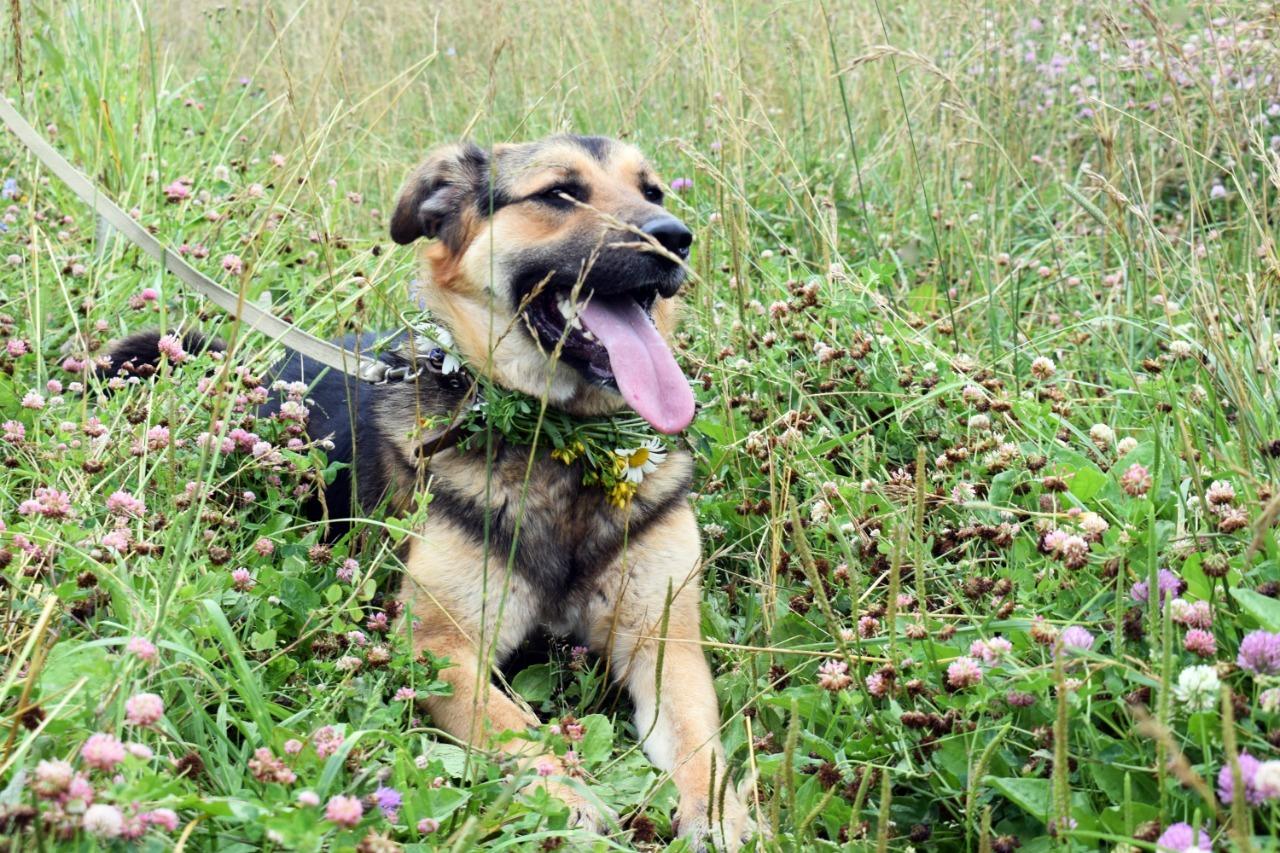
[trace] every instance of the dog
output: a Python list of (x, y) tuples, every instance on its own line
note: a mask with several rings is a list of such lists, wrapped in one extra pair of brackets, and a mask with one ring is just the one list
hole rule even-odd
[[(686, 450), (672, 447), (662, 465), (645, 477), (624, 507), (607, 500), (597, 485), (584, 485), (581, 466), (499, 441), (485, 453), (426, 439), (421, 424), (450, 416), (466, 403), (467, 389), (454, 376), (428, 371), (412, 383), (362, 384), (295, 354), (279, 368), (278, 379), (311, 382), (309, 435), (332, 441), (330, 457), (350, 464), (324, 492), (328, 509), (408, 511), (428, 481), (431, 499), (424, 523), (404, 548), (400, 599), (413, 619), (412, 645), (453, 663), (440, 673), (453, 694), (426, 699), (434, 723), (462, 742), (506, 751), (526, 769), (537, 766), (551, 792), (568, 804), (574, 824), (600, 831), (606, 822), (591, 799), (563, 780), (564, 766), (531, 741), (497, 736), (538, 726), (538, 719), (491, 682), (490, 671), (539, 628), (570, 636), (601, 655), (634, 702), (636, 729), (649, 760), (673, 779), (680, 796), (674, 826), (695, 845), (737, 849), (755, 829), (747, 810), (728, 778), (712, 675), (700, 642), (700, 534), (688, 497), (694, 463)], [(390, 235), (398, 245), (421, 243), (421, 296), (467, 368), (499, 386), (534, 397), (571, 416), (601, 416), (633, 410), (661, 433), (681, 432), (694, 418), (694, 394), (669, 348), (693, 233), (664, 207), (663, 186), (641, 152), (630, 144), (603, 137), (561, 135), (525, 144), (453, 144), (438, 148), (407, 178), (390, 219)], [(153, 359), (152, 346), (136, 338), (116, 347), (115, 363)]]

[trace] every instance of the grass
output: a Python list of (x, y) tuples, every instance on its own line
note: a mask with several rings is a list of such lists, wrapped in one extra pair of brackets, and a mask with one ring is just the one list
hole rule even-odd
[[(396, 327), (407, 309), (412, 254), (389, 244), (385, 214), (406, 171), (437, 141), (526, 139), (566, 129), (624, 136), (645, 148), (667, 177), (693, 180), (671, 203), (698, 232), (681, 346), (686, 370), (700, 379), (695, 503), (706, 534), (705, 626), (735, 779), (755, 771), (764, 849), (1150, 849), (1179, 821), (1207, 830), (1220, 849), (1277, 849), (1280, 805), (1264, 785), (1226, 803), (1217, 789), (1248, 784), (1252, 763), (1280, 760), (1280, 679), (1241, 642), (1253, 632), (1278, 632), (1280, 421), (1276, 193), (1280, 185), (1280, 19), (1260, 3), (921, 3), (838, 2), (417, 4), (331, 0), (182, 4), (71, 0), (24, 4), (4, 43), (6, 95), (126, 208), (210, 273), (316, 334)], [(201, 304), (120, 240), (97, 234), (86, 210), (6, 137), (0, 145), (7, 208), (0, 243), (1, 548), (4, 611), (0, 656), (0, 847), (37, 848), (553, 849), (558, 845), (672, 850), (673, 787), (638, 752), (629, 713), (596, 661), (560, 644), (510, 680), (544, 720), (584, 724), (582, 741), (543, 730), (555, 750), (575, 749), (593, 791), (622, 817), (604, 841), (566, 830), (558, 801), (523, 797), (498, 761), (448, 742), (408, 697), (438, 690), (437, 661), (413, 661), (402, 633), (380, 628), (409, 519), (371, 518), (330, 548), (297, 509), (328, 468), (320, 447), (287, 444), (289, 424), (254, 419), (254, 381), (280, 351)], [(153, 326), (206, 328), (235, 341), (234, 355), (202, 383), (202, 364), (105, 397), (73, 368), (120, 334)], [(331, 796), (362, 797), (365, 817), (352, 829), (322, 818)], [(260, 457), (220, 441), (239, 426), (276, 448)], [(99, 809), (84, 830), (88, 794), (122, 814), (124, 839)], [(159, 695), (164, 716), (144, 727), (138, 693)], [(404, 802), (390, 817), (369, 797), (392, 787)], [(133, 745), (119, 763), (100, 738), (102, 732)]]

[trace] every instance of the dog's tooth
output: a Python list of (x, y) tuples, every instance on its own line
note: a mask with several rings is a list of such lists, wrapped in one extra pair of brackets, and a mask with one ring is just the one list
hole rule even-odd
[(583, 326), (581, 321), (579, 317), (574, 316), (570, 324), (573, 329), (578, 330), (583, 330)]
[[(588, 329), (584, 329), (583, 334), (584, 338), (588, 341), (598, 343), (598, 340), (594, 334)], [(581, 328), (581, 324), (579, 322), (578, 327)]]
[(566, 297), (562, 296), (557, 299), (557, 305), (563, 317), (568, 318), (572, 313), (572, 306)]

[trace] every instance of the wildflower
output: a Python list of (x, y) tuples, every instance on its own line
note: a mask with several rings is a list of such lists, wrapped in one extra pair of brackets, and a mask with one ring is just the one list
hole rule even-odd
[(179, 820), (177, 813), (173, 810), (168, 808), (159, 808), (143, 813), (139, 816), (144, 824), (158, 827), (169, 832), (174, 832), (177, 828)]
[(231, 575), (234, 587), (237, 591), (246, 592), (252, 589), (256, 585), (256, 581), (252, 576), (248, 568), (241, 567), (232, 571)]
[(248, 765), (251, 772), (256, 779), (263, 782), (276, 782), (282, 784), (292, 784), (296, 779), (296, 774), (286, 766), (282, 759), (277, 758), (269, 748), (262, 747), (255, 750), (254, 757), (249, 760)]
[(1098, 541), (1109, 528), (1109, 523), (1097, 513), (1089, 511), (1081, 514), (1078, 520), (1079, 526), (1089, 539), (1093, 541)]
[(1215, 707), (1218, 701), (1221, 684), (1215, 667), (1206, 665), (1186, 667), (1179, 675), (1177, 683), (1173, 689), (1174, 696), (1189, 712), (1210, 711)]
[(1135, 497), (1142, 497), (1150, 490), (1152, 483), (1151, 475), (1146, 467), (1135, 462), (1121, 475), (1120, 484), (1126, 493)]
[(273, 542), (269, 539), (265, 537), (261, 537), (254, 542), (254, 550), (261, 556), (265, 557), (270, 556), (274, 553), (275, 547)]
[(1230, 482), (1223, 480), (1214, 480), (1205, 492), (1205, 500), (1211, 510), (1216, 512), (1220, 507), (1230, 504), (1236, 497), (1235, 491)]
[(363, 816), (363, 806), (358, 798), (338, 795), (331, 798), (326, 805), (325, 818), (334, 823), (349, 828), (355, 827), (360, 821)]
[(1034, 359), (1030, 366), (1030, 370), (1033, 376), (1040, 380), (1046, 380), (1052, 377), (1056, 371), (1056, 367), (1053, 361), (1046, 357), (1042, 356)]
[(1209, 602), (1201, 600), (1194, 602), (1188, 602), (1181, 598), (1174, 598), (1170, 603), (1171, 616), (1174, 621), (1189, 628), (1198, 628), (1207, 631), (1212, 625), (1212, 619)]
[(53, 519), (62, 519), (74, 517), (75, 513), (71, 503), (70, 496), (66, 493), (50, 487), (37, 487), (34, 498), (22, 502), (18, 508), (19, 515), (38, 515)]
[(145, 502), (126, 491), (118, 490), (107, 498), (106, 505), (108, 512), (118, 515), (140, 517), (145, 513)]
[(1170, 825), (1156, 840), (1157, 849), (1171, 853), (1196, 853), (1212, 850), (1212, 844), (1209, 834), (1202, 829), (1198, 831), (1187, 823), (1181, 822)]
[(191, 192), (190, 182), (180, 177), (164, 187), (163, 191), (168, 202), (173, 203), (179, 202), (184, 200), (190, 196)]
[(1083, 537), (1076, 535), (1069, 535), (1061, 542), (1061, 557), (1068, 568), (1077, 569), (1087, 564), (1089, 544)]
[(81, 748), (80, 754), (85, 764), (93, 768), (111, 772), (117, 765), (124, 760), (126, 753), (124, 746), (115, 736), (107, 733), (95, 733), (88, 738)]
[(1184, 639), (1184, 648), (1189, 651), (1201, 657), (1209, 658), (1214, 656), (1216, 652), (1216, 640), (1212, 634), (1204, 630), (1197, 628), (1188, 631)]
[(168, 334), (161, 337), (157, 343), (157, 348), (160, 353), (168, 358), (171, 363), (175, 364), (179, 364), (186, 360), (188, 356), (184, 348), (180, 337), (174, 334)]
[(1131, 436), (1127, 436), (1119, 441), (1116, 446), (1116, 455), (1122, 457), (1136, 448), (1138, 444), (1137, 440)]
[(1260, 764), (1254, 778), (1254, 786), (1260, 798), (1265, 801), (1270, 800), (1280, 800), (1280, 760), (1269, 760)]
[(22, 442), (25, 438), (26, 433), (25, 426), (20, 422), (11, 419), (4, 422), (0, 427), (3, 431), (2, 437), (5, 442), (15, 444)]
[(1262, 692), (1258, 698), (1258, 704), (1265, 712), (1274, 714), (1280, 711), (1280, 688), (1271, 688)]
[(868, 692), (874, 697), (881, 698), (888, 694), (892, 687), (892, 681), (879, 672), (875, 672), (868, 676), (865, 681)]
[(410, 687), (401, 687), (395, 692), (393, 699), (396, 701), (413, 701), (416, 697), (416, 691)]
[(240, 275), (244, 269), (244, 263), (240, 256), (233, 253), (227, 253), (222, 260), (222, 268), (233, 275)]
[(133, 742), (125, 743), (125, 748), (128, 753), (141, 760), (146, 761), (151, 760), (154, 756), (153, 750), (144, 744)]
[[(1241, 780), (1244, 785), (1244, 795), (1247, 802), (1252, 805), (1257, 805), (1263, 800), (1256, 787), (1256, 775), (1261, 763), (1247, 752), (1241, 752), (1238, 757), (1238, 761)], [(1220, 771), (1218, 778), (1218, 794), (1221, 801), (1225, 804), (1229, 804), (1233, 801), (1235, 792), (1234, 777), (1230, 762), (1226, 762)]]
[(1246, 511), (1237, 507), (1228, 507), (1221, 511), (1221, 519), (1218, 525), (1218, 530), (1223, 533), (1232, 533), (1245, 528), (1249, 525), (1249, 517)]
[(133, 636), (126, 645), (126, 652), (134, 655), (145, 662), (149, 662), (155, 659), (158, 653), (155, 645), (146, 638), (141, 636)]
[(1262, 630), (1256, 630), (1245, 636), (1241, 643), (1236, 663), (1243, 669), (1256, 675), (1267, 675), (1280, 673), (1280, 633), (1273, 633)]
[(1094, 636), (1086, 629), (1080, 626), (1073, 625), (1065, 629), (1060, 636), (1061, 645), (1064, 650), (1085, 652), (1090, 650), (1095, 640)]
[(164, 716), (164, 703), (159, 695), (152, 693), (139, 693), (127, 700), (125, 706), (126, 718), (130, 724), (137, 726), (150, 726), (157, 722)]
[(295, 755), (301, 752), (304, 746), (304, 744), (299, 739), (289, 739), (284, 744), (283, 748), (285, 753), (289, 755)]
[(116, 806), (104, 804), (95, 804), (88, 807), (82, 818), (82, 825), (86, 832), (101, 838), (115, 838), (120, 836), (124, 828), (124, 819), (121, 810)]
[(324, 726), (312, 734), (312, 741), (318, 755), (323, 758), (336, 753), (344, 741), (344, 736), (332, 726)]
[(1090, 438), (1100, 450), (1105, 450), (1111, 446), (1115, 439), (1115, 433), (1110, 426), (1099, 423), (1092, 426), (1089, 431)]
[[(1157, 584), (1160, 602), (1163, 604), (1167, 594), (1177, 594), (1182, 588), (1182, 581), (1176, 574), (1167, 569), (1160, 569), (1157, 576)], [(1134, 601), (1142, 603), (1147, 601), (1149, 596), (1148, 582), (1144, 581), (1134, 582), (1130, 590), (1130, 596)]]
[(961, 656), (952, 661), (947, 670), (947, 683), (952, 688), (958, 690), (978, 684), (982, 677), (982, 671), (976, 660), (966, 656)]
[(346, 583), (350, 583), (359, 569), (359, 564), (354, 558), (347, 558), (337, 570), (336, 575), (339, 581)]
[(692, 189), (693, 185), (692, 179), (685, 177), (679, 177), (672, 180), (670, 185), (672, 190), (676, 192), (686, 192)]
[(27, 342), (22, 339), (14, 338), (7, 341), (6, 348), (9, 356), (16, 358), (26, 354), (31, 351)]
[(382, 785), (374, 792), (374, 799), (380, 811), (388, 818), (394, 820), (402, 804), (402, 796), (396, 789)]
[(1037, 615), (1034, 618), (1031, 626), (1029, 632), (1033, 640), (1041, 645), (1051, 645), (1056, 641), (1058, 634), (1056, 627), (1044, 621), (1042, 616)]
[(813, 523), (819, 525), (823, 524), (829, 519), (831, 512), (831, 505), (825, 500), (818, 498), (813, 501), (810, 507), (810, 518)]
[(993, 664), (999, 661), (1012, 651), (1012, 645), (1010, 641), (1002, 637), (995, 637), (989, 640), (975, 640), (971, 645), (969, 651), (970, 656), (979, 659), (988, 664)]
[(439, 827), (439, 823), (436, 819), (430, 818), (422, 818), (417, 825), (417, 831), (421, 834), (430, 834), (436, 832)]
[(306, 807), (313, 807), (318, 805), (320, 801), (318, 796), (315, 792), (308, 790), (298, 792), (296, 799), (299, 805)]
[(555, 774), (559, 768), (555, 761), (551, 758), (547, 756), (543, 756), (535, 763), (535, 771), (538, 776), (544, 778)]
[(960, 482), (952, 490), (951, 495), (951, 499), (953, 503), (960, 505), (973, 501), (976, 497), (976, 492), (972, 484), (965, 482)]
[(628, 483), (640, 484), (645, 476), (657, 470), (658, 465), (665, 461), (666, 450), (660, 439), (654, 438), (639, 447), (632, 449), (614, 449), (618, 460), (617, 466), (621, 469), (619, 473)]
[(41, 797), (54, 797), (66, 791), (75, 777), (75, 772), (71, 764), (63, 760), (41, 760), (37, 765), (34, 772), (34, 790)]
[(567, 465), (571, 464), (585, 453), (586, 448), (582, 441), (573, 441), (560, 448), (553, 449), (550, 454), (555, 459)]
[(46, 403), (44, 396), (33, 390), (29, 390), (22, 399), (21, 407), (34, 410), (40, 410), (44, 408)]
[(828, 691), (835, 692), (846, 689), (852, 682), (852, 678), (848, 674), (848, 667), (846, 662), (832, 659), (825, 662), (818, 667), (818, 680), (819, 686)]

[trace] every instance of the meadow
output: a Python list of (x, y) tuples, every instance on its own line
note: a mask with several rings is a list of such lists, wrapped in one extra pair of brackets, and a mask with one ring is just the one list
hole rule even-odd
[[(673, 209), (696, 233), (678, 350), (701, 407), (687, 439), (698, 460), (693, 499), (705, 536), (703, 628), (721, 702), (730, 774), (745, 783), (762, 850), (1280, 850), (1280, 254), (1280, 14), (1258, 2), (755, 0), (392, 2), (385, 0), (28, 0), (6, 10), (4, 95), (67, 156), (168, 245), (226, 285), (316, 335), (398, 328), (413, 317), (414, 253), (389, 241), (388, 214), (402, 179), (432, 145), (466, 137), (487, 144), (568, 131), (625, 137), (662, 170)], [(114, 234), (4, 133), (0, 162), (0, 850), (676, 850), (673, 784), (639, 752), (628, 705), (594, 658), (558, 639), (503, 677), (546, 723), (539, 734), (617, 814), (603, 837), (572, 829), (558, 800), (528, 795), (500, 757), (449, 741), (421, 708), (447, 661), (415, 658), (396, 615), (397, 547), (431, 508), (428, 495), (410, 517), (372, 516), (332, 543), (298, 509), (334, 468), (297, 422), (256, 416), (257, 404), (285, 393), (259, 381), (281, 349), (202, 302)], [(225, 362), (202, 355), (140, 383), (93, 372), (110, 339), (149, 327), (202, 329), (234, 342)]]

